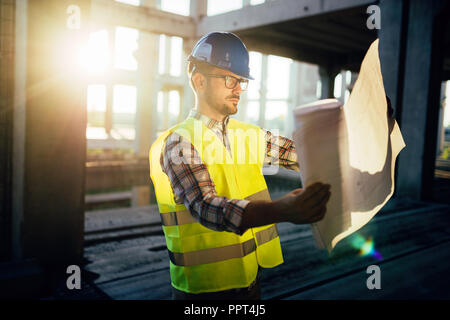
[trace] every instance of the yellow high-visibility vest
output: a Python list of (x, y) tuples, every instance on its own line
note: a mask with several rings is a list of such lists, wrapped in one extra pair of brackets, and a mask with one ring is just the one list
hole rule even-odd
[[(258, 267), (271, 268), (283, 263), (283, 258), (276, 225), (269, 225), (248, 229), (242, 236), (226, 231), (219, 232), (205, 227), (196, 220), (183, 204), (176, 204), (168, 176), (161, 170), (160, 157), (165, 144), (165, 138), (174, 131), (192, 143), (206, 166), (215, 185), (218, 196), (236, 199), (261, 200), (271, 200), (262, 171), (266, 148), (264, 133), (259, 127), (230, 119), (227, 129), (231, 150), (231, 156), (223, 144), (213, 131), (209, 129), (199, 120), (190, 117), (181, 123), (171, 128), (158, 137), (150, 149), (150, 174), (153, 182), (170, 259), (170, 272), (172, 286), (179, 290), (190, 293), (213, 292), (249, 286), (256, 279)], [(177, 161), (177, 155), (173, 155), (173, 161)]]

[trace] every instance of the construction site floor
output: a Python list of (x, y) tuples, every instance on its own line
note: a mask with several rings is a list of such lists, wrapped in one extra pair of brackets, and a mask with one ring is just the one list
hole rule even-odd
[[(355, 234), (341, 241), (331, 254), (316, 248), (310, 225), (297, 225), (281, 222), (278, 227), (285, 263), (273, 269), (263, 269), (261, 281), (263, 299), (285, 299), (289, 300), (320, 299), (450, 299), (450, 206), (446, 204), (391, 199), (385, 207), (364, 227)], [(75, 299), (162, 300), (171, 299), (169, 260), (156, 205), (145, 207), (116, 209), (86, 212), (85, 226), (84, 271), (90, 275), (90, 281), (83, 280), (84, 288), (68, 294), (55, 295), (49, 299)], [(382, 256), (376, 257), (372, 255), (360, 256), (357, 248), (352, 245), (355, 236), (361, 236), (367, 239), (372, 238), (375, 250)], [(371, 265), (379, 265), (381, 274), (381, 289), (369, 290), (366, 284), (369, 275), (366, 268)]]

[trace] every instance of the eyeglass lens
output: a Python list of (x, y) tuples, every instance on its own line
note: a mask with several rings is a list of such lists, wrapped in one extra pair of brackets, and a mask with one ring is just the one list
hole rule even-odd
[(225, 80), (226, 84), (225, 82), (227, 88), (231, 89), (235, 88), (238, 82), (240, 82), (240, 85), (242, 90), (246, 90), (248, 85), (248, 80), (242, 80), (240, 81), (237, 79), (236, 78), (227, 76)]

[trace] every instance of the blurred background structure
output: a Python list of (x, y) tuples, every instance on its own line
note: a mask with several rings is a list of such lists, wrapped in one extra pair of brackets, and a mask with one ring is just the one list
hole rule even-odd
[[(344, 102), (348, 99), (364, 55), (373, 40), (380, 38), (380, 55), (386, 92), (391, 100), (407, 146), (397, 159), (396, 194), (370, 224), (338, 246), (331, 257), (316, 249), (309, 226), (278, 225), (286, 264), (263, 274), (263, 298), (290, 299), (363, 299), (450, 298), (449, 254), (450, 194), (450, 58), (449, 1), (344, 0), (30, 0), (0, 0), (0, 297), (35, 297), (49, 299), (170, 299), (169, 263), (149, 173), (148, 152), (157, 135), (186, 118), (195, 101), (186, 74), (186, 59), (196, 41), (209, 31), (231, 31), (240, 36), (250, 51), (250, 70), (255, 79), (243, 95), (235, 118), (257, 125), (291, 138), (293, 126), (292, 108), (319, 99), (334, 97)], [(273, 199), (301, 185), (299, 174), (281, 170), (277, 176), (265, 176)], [(372, 264), (380, 265), (385, 280), (383, 290), (367, 290), (365, 267)], [(82, 290), (68, 290), (66, 269), (70, 264), (82, 267)]]

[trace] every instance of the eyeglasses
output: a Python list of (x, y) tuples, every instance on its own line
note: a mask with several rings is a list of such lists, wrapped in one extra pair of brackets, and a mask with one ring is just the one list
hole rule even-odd
[(205, 76), (219, 78), (224, 78), (225, 80), (225, 86), (229, 89), (234, 89), (237, 85), (239, 82), (242, 91), (244, 91), (247, 89), (249, 81), (246, 79), (239, 79), (233, 76), (227, 75), (206, 74), (205, 74), (204, 73)]

